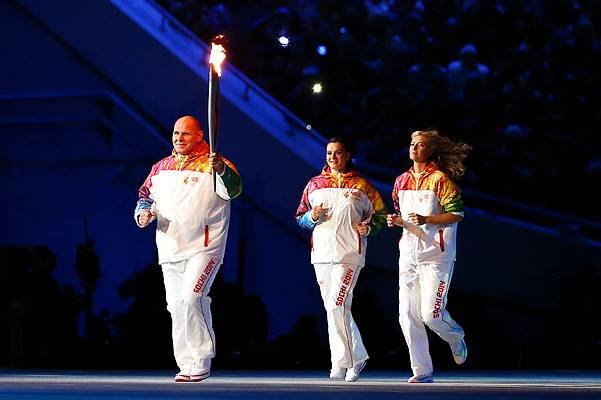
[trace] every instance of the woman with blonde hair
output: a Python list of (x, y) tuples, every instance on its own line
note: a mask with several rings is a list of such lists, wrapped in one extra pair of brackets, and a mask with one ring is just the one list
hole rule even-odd
[(397, 177), (392, 194), (396, 214), (388, 214), (387, 219), (388, 227), (399, 226), (404, 228), (399, 244), (399, 320), (409, 351), (413, 376), (408, 379), (409, 383), (433, 383), (433, 369), (425, 325), (431, 329), (450, 345), (455, 362), (460, 365), (467, 359), (467, 349), (464, 339), (464, 331), (451, 317), (446, 309), (447, 297), (455, 260), (457, 226), (464, 216), (463, 201), (460, 190), (452, 179), (457, 180), (466, 172), (463, 161), (471, 149), (466, 143), (452, 141), (434, 130), (412, 132), (408, 155), (414, 164), (409, 170)]

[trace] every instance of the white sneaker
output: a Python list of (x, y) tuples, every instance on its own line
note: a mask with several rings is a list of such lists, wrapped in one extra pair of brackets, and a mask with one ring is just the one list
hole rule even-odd
[(459, 365), (463, 364), (466, 361), (467, 357), (467, 347), (464, 339), (462, 337), (462, 339), (454, 343), (450, 344), (451, 349), (455, 363)]
[(419, 375), (415, 375), (408, 379), (407, 383), (433, 383), (433, 377), (431, 373), (429, 374)]
[(362, 370), (366, 365), (366, 361), (363, 361), (358, 364), (348, 369), (346, 373), (345, 380), (347, 382), (353, 382), (357, 381)]
[(329, 379), (345, 379), (345, 377), (347, 370), (346, 368), (341, 368), (333, 367), (330, 371)]
[(203, 380), (207, 378), (210, 374), (211, 362), (211, 358), (207, 359), (203, 359), (195, 361), (192, 366), (190, 373), (190, 382), (198, 382)]

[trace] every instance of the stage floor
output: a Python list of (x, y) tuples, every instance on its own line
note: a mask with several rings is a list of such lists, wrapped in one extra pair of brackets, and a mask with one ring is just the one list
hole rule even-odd
[(163, 399), (167, 398), (186, 399), (243, 399), (247, 400), (264, 399), (367, 399), (371, 400), (390, 399), (595, 399), (601, 399), (601, 371), (551, 371), (537, 372), (529, 371), (493, 372), (457, 371), (436, 373), (434, 384), (409, 384), (405, 382), (408, 376), (408, 372), (374, 371), (364, 371), (359, 381), (351, 383), (327, 380), (327, 371), (226, 371), (214, 370), (209, 378), (199, 383), (174, 383), (172, 371), (23, 371), (5, 370), (0, 372), (0, 399), (29, 399), (33, 400), (66, 399), (88, 399), (92, 400), (113, 399)]

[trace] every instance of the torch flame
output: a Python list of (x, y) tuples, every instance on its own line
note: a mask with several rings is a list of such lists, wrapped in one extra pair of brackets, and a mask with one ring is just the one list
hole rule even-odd
[(226, 52), (224, 47), (220, 44), (212, 42), (211, 45), (211, 51), (209, 59), (209, 64), (213, 65), (215, 70), (220, 77), (221, 75), (221, 65), (226, 58)]

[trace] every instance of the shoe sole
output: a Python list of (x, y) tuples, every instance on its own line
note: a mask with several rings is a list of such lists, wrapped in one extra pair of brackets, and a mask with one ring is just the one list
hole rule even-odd
[(198, 382), (203, 380), (207, 378), (210, 374), (210, 372), (207, 372), (207, 373), (200, 375), (191, 375), (190, 378), (190, 382)]
[(185, 382), (190, 382), (190, 376), (188, 375), (177, 374), (174, 379), (175, 382), (180, 382), (178, 383)]
[(409, 378), (407, 381), (407, 383), (411, 384), (428, 383), (433, 383), (434, 381), (434, 379), (431, 375), (430, 377), (426, 377), (418, 379), (414, 379), (414, 377)]

